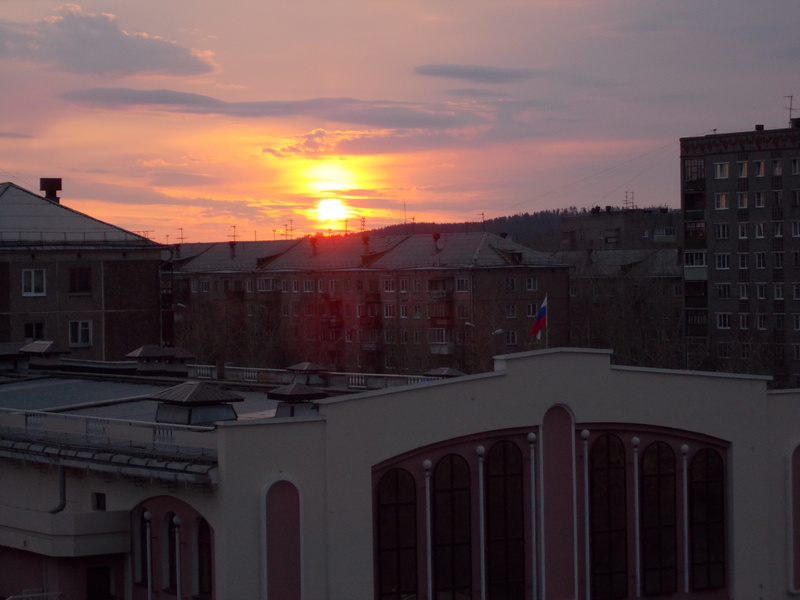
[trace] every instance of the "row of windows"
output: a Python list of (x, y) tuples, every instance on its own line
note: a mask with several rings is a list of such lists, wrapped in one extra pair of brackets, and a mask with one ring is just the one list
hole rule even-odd
[[(46, 269), (22, 269), (22, 296), (47, 296), (47, 273)], [(74, 295), (87, 295), (91, 294), (91, 267), (77, 267), (69, 269), (69, 274), (68, 293)]]
[[(758, 177), (762, 177), (766, 176), (768, 162), (764, 160), (754, 160), (752, 161), (738, 161), (734, 164), (736, 169), (735, 174), (737, 178), (746, 178), (750, 176)], [(719, 162), (714, 164), (714, 175), (715, 179), (728, 179), (731, 175), (731, 162)], [(770, 163), (772, 176), (783, 176), (784, 162), (780, 159), (773, 159)], [(792, 175), (800, 175), (800, 159), (794, 158), (789, 160), (790, 171)], [(696, 175), (697, 164), (691, 164), (694, 170), (690, 173)], [(686, 170), (690, 165), (688, 160), (685, 164), (685, 174), (690, 174)], [(700, 177), (692, 177), (692, 179), (702, 178)]]
[[(351, 343), (356, 342), (361, 343), (374, 344), (379, 341), (380, 333), (379, 329), (368, 329), (350, 330), (332, 329), (325, 331), (320, 331), (315, 328), (299, 328), (294, 331), (294, 339), (300, 341), (304, 340), (308, 341), (312, 340)], [(433, 345), (449, 345), (455, 341), (456, 345), (464, 345), (470, 343), (472, 336), (470, 331), (455, 331), (450, 328), (428, 328), (426, 336), (427, 343)], [(383, 329), (383, 342), (387, 344), (407, 343), (422, 344), (423, 333), (419, 330), (402, 329)], [(515, 346), (520, 343), (521, 333), (513, 330), (507, 331), (498, 328), (492, 335), (504, 335), (506, 345)]]
[[(727, 222), (714, 225), (715, 239), (720, 240), (725, 240), (730, 239), (730, 226)], [(752, 233), (756, 239), (762, 239), (766, 237), (766, 230), (767, 224), (764, 222), (757, 222), (752, 224)], [(784, 223), (780, 221), (774, 221), (771, 225), (772, 238), (782, 238), (784, 234)], [(737, 227), (738, 235), (738, 239), (749, 239), (750, 236), (751, 224), (747, 223), (739, 223)], [(800, 221), (791, 221), (791, 233), (792, 237), (800, 237)]]
[[(93, 336), (93, 324), (92, 320), (76, 320), (68, 322), (68, 342), (70, 347), (88, 347), (92, 346)], [(23, 326), (24, 341), (46, 340), (45, 323), (41, 322), (26, 322)]]
[[(767, 192), (760, 192), (736, 192), (736, 205), (738, 209), (747, 209), (751, 206), (755, 208), (766, 208)], [(728, 192), (714, 193), (714, 206), (715, 210), (726, 210), (732, 208), (732, 194)], [(772, 190), (769, 194), (772, 200), (773, 207), (781, 207), (783, 203), (783, 190)], [(800, 205), (800, 190), (789, 190), (789, 196), (792, 206), (796, 207)]]
[[(258, 278), (255, 283), (257, 292), (269, 292), (274, 291), (289, 292), (290, 288), (293, 293), (335, 293), (340, 291), (351, 292), (351, 280), (342, 280), (315, 280), (311, 279), (301, 280), (297, 279), (285, 280), (270, 278)], [(468, 292), (470, 287), (468, 278), (427, 280), (427, 292), (445, 292), (452, 291), (455, 285), (455, 292)], [(254, 289), (254, 280), (224, 279), (213, 281), (213, 292), (230, 291), (253, 293)], [(409, 279), (383, 279), (382, 290), (386, 293), (408, 293)], [(190, 288), (193, 293), (207, 293), (212, 291), (212, 280), (207, 279), (191, 280)], [(357, 280), (355, 290), (362, 291), (379, 292), (378, 280)], [(538, 277), (525, 277), (525, 291), (538, 291)], [(508, 292), (517, 292), (517, 277), (509, 277), (504, 280), (504, 289)], [(422, 291), (422, 280), (414, 278), (411, 282), (411, 291), (417, 293)]]
[[(740, 252), (736, 254), (736, 263), (739, 269), (750, 269), (752, 259), (752, 265), (757, 269), (767, 269), (767, 252)], [(707, 266), (707, 251), (686, 251), (684, 254), (684, 266), (689, 267), (703, 267)], [(717, 270), (727, 270), (731, 269), (731, 252), (717, 252), (713, 253), (714, 265)], [(769, 253), (772, 257), (772, 266), (775, 270), (784, 268), (784, 263), (785, 253), (780, 251)], [(800, 251), (792, 253), (794, 267), (800, 267)]]
[[(756, 283), (738, 283), (736, 288), (738, 292), (738, 299), (742, 300), (746, 300), (750, 299), (753, 288), (756, 293), (752, 296), (759, 300), (764, 300), (768, 299), (768, 291), (770, 284), (758, 282)], [(716, 294), (716, 298), (722, 300), (732, 299), (733, 284), (726, 282), (715, 283)], [(785, 288), (786, 284), (781, 282), (771, 284), (772, 292), (772, 299), (777, 300), (785, 300)], [(790, 283), (794, 300), (800, 300), (800, 283)]]
[[(541, 501), (535, 475), (536, 434), (530, 433), (524, 441), (518, 437), (496, 441), (487, 448), (439, 450), (440, 455), (414, 463), (410, 459), (376, 474), (374, 509), (376, 596), (379, 600), (402, 600), (421, 597), (423, 588), (428, 590), (426, 597), (447, 600), (476, 597), (477, 590), (485, 588), (488, 600), (527, 599), (526, 591), (536, 585), (532, 567), (540, 551), (537, 514)], [(725, 471), (723, 454), (715, 447), (693, 447), (676, 439), (660, 440), (651, 435), (633, 436), (627, 446), (618, 435), (583, 431), (583, 462), (575, 466), (588, 484), (580, 498), (589, 521), (584, 525), (590, 599), (598, 600), (692, 592), (724, 588), (726, 584)]]

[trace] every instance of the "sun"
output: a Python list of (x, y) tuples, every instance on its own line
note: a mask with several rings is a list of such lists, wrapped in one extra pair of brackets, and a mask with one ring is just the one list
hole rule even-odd
[(317, 218), (321, 221), (329, 222), (345, 220), (349, 214), (349, 209), (338, 199), (323, 199), (320, 200), (316, 209)]

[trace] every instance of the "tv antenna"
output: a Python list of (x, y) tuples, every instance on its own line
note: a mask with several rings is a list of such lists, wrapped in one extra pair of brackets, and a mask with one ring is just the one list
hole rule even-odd
[(793, 103), (793, 95), (788, 95), (784, 97), (789, 99), (789, 105), (790, 106), (786, 107), (789, 112), (789, 121), (790, 125), (791, 125), (793, 117), (793, 110), (794, 112)]

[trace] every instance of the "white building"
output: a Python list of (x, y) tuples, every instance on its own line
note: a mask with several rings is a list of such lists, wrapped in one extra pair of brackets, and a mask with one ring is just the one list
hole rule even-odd
[(0, 596), (35, 588), (62, 593), (61, 598), (354, 599), (531, 599), (668, 597), (720, 599), (789, 598), (800, 591), (800, 392), (768, 392), (766, 377), (614, 367), (607, 351), (558, 349), (495, 357), (495, 372), (317, 401), (318, 411), (292, 418), (265, 418), (263, 402), (250, 398), (237, 408), (239, 419), (207, 427), (153, 424), (156, 402), (142, 399), (68, 407), (56, 396), (70, 393), (67, 385), (30, 397), (43, 411), (28, 410), (15, 383), (0, 388), (0, 458)]

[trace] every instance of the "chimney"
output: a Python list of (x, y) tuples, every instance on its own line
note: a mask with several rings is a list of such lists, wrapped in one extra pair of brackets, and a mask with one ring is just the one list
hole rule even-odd
[(309, 239), (311, 245), (312, 251), (312, 255), (316, 256), (317, 254), (317, 248), (318, 238), (315, 236), (311, 236)]
[(755, 127), (755, 131), (759, 132), (763, 132), (764, 130), (764, 125), (762, 124), (756, 124)]
[(232, 259), (236, 257), (236, 241), (232, 240), (233, 241), (229, 241), (230, 254), (230, 258)]
[(800, 118), (796, 117), (790, 119), (790, 125), (791, 129), (800, 129)]
[(55, 203), (59, 203), (60, 199), (55, 192), (62, 190), (62, 178), (40, 178), (40, 190), (45, 192), (45, 198)]

